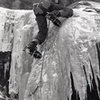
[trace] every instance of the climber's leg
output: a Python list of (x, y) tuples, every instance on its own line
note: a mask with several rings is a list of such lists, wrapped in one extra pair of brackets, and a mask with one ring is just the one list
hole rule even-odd
[(46, 17), (42, 15), (38, 15), (37, 17), (36, 15), (36, 20), (38, 25), (39, 31), (37, 35), (33, 41), (28, 45), (28, 49), (29, 49), (31, 56), (33, 53), (33, 52), (37, 50), (37, 46), (38, 44), (42, 44), (45, 40), (47, 35), (48, 30), (47, 25)]
[(39, 42), (39, 44), (43, 43), (45, 41), (47, 34), (48, 30), (47, 25), (47, 21), (45, 16), (41, 15), (40, 15), (36, 17), (36, 20), (38, 25), (39, 31), (35, 39), (37, 39)]
[(56, 16), (59, 17), (63, 17), (68, 18), (72, 16), (73, 14), (73, 10), (68, 8), (65, 9), (67, 10), (62, 10), (58, 12), (60, 13)]

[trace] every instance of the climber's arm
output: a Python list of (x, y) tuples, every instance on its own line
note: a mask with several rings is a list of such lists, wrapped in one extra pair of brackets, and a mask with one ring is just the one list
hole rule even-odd
[(63, 5), (54, 3), (52, 1), (51, 6), (51, 8), (54, 10), (64, 10), (65, 8)]

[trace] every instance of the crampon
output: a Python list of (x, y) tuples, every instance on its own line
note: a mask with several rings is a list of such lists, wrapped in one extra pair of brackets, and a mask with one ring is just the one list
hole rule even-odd
[[(35, 48), (34, 52), (31, 53), (29, 52), (30, 55), (37, 59), (43, 58), (42, 57), (41, 51), (40, 53), (37, 49), (36, 50)], [(24, 51), (29, 48), (27, 47), (25, 47), (23, 51)]]

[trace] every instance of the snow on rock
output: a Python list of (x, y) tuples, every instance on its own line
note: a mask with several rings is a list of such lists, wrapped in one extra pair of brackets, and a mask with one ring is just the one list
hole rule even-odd
[(63, 22), (62, 26), (59, 28), (50, 23), (48, 36), (45, 42), (41, 47), (41, 49), (43, 57), (39, 60), (32, 57), (25, 51), (23, 51), (24, 47), (32, 40), (37, 33), (38, 32), (38, 28), (35, 19), (34, 13), (30, 10), (13, 10), (2, 8), (0, 8), (0, 17), (1, 21), (0, 26), (0, 51), (11, 51), (12, 53), (11, 67), (10, 78), (9, 83), (10, 81), (9, 90), (10, 95), (13, 91), (15, 94), (19, 93), (19, 100), (99, 100), (100, 92), (100, 36), (100, 12), (99, 14), (100, 8), (100, 4), (95, 2), (86, 1), (82, 1), (77, 3), (77, 4), (73, 6), (74, 13), (73, 17), (66, 19), (61, 19)]

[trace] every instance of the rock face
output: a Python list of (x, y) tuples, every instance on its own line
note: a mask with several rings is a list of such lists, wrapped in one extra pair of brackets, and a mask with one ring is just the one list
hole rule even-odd
[(19, 94), (19, 100), (99, 100), (100, 98), (100, 32), (100, 12), (100, 4), (98, 3), (87, 1), (89, 2), (83, 1), (79, 2), (79, 3), (72, 5), (74, 12), (74, 16), (68, 19), (60, 19), (62, 22), (62, 26), (59, 28), (53, 25), (52, 23), (48, 24), (49, 29), (49, 33), (47, 39), (44, 44), (40, 47), (42, 52), (43, 57), (39, 60), (35, 59), (28, 54), (27, 51), (23, 51), (23, 50), (28, 43), (34, 38), (38, 31), (38, 29), (37, 25), (35, 21), (35, 17), (33, 12), (29, 10), (30, 11), (20, 10), (12, 10), (1, 8), (0, 9), (0, 17), (1, 21), (0, 26), (1, 27), (0, 32), (0, 51), (4, 52), (6, 51), (10, 51), (12, 52), (11, 61), (11, 67), (10, 76), (9, 83), (10, 81), (9, 87), (9, 91), (10, 95), (13, 91), (15, 94)]

